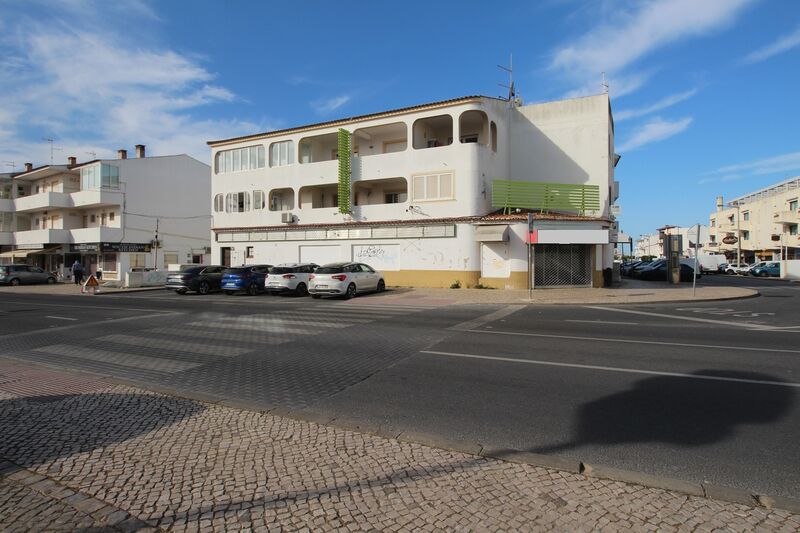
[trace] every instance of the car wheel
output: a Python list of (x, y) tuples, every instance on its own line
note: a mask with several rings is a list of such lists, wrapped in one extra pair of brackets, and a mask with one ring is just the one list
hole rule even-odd
[(56, 283), (56, 279), (53, 277), (48, 277), (47, 280), (47, 284), (54, 284)]
[(186, 289), (176, 289), (175, 292), (180, 295), (185, 295), (187, 291)]
[(225, 294), (230, 296), (231, 295), (232, 295), (236, 292), (234, 291), (227, 290), (223, 292), (225, 293)]
[(305, 296), (307, 293), (307, 288), (305, 284), (303, 283), (298, 283), (295, 290), (295, 294), (298, 296)]
[(355, 284), (351, 283), (347, 288), (345, 295), (344, 294), (345, 299), (349, 299), (355, 297), (357, 292), (357, 288)]
[(210, 286), (208, 282), (204, 281), (199, 284), (197, 292), (202, 295), (207, 295), (210, 291)]
[(380, 279), (377, 285), (377, 292), (381, 292), (385, 291), (385, 283), (383, 279)]
[(20, 280), (16, 278), (14, 278), (10, 280), (9, 284), (13, 286), (17, 286), (20, 285)]
[(758, 275), (762, 277), (768, 277), (768, 272), (764, 271), (763, 271), (758, 274)]
[(256, 283), (252, 283), (248, 286), (247, 293), (248, 295), (253, 296), (257, 295), (259, 291), (258, 292), (258, 287)]
[(321, 297), (321, 295), (317, 294), (313, 294), (310, 296), (314, 299), (320, 299)]

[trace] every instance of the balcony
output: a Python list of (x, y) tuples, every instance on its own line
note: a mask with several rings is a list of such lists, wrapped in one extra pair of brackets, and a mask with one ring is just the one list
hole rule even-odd
[(0, 245), (9, 245), (13, 244), (13, 236), (12, 232), (2, 231), (0, 231)]
[(62, 244), (71, 242), (70, 230), (60, 229), (41, 229), (37, 230), (19, 231), (14, 233), (14, 240), (16, 245), (27, 244)]
[(71, 242), (77, 243), (117, 242), (122, 240), (122, 229), (109, 227), (94, 227), (90, 228), (81, 228), (68, 230), (71, 236)]
[(775, 213), (774, 218), (774, 223), (791, 224), (795, 224), (800, 223), (800, 211), (787, 211), (789, 210)]
[(59, 208), (65, 208), (72, 207), (71, 202), (70, 195), (66, 193), (54, 192), (45, 192), (19, 198), (13, 200), (16, 212), (38, 211)]
[(84, 190), (76, 192), (70, 194), (71, 199), (71, 203), (70, 207), (81, 208), (90, 208), (108, 206), (115, 206), (122, 205), (123, 201), (123, 195), (121, 191), (108, 189), (96, 189), (92, 190)]
[(6, 212), (7, 213), (13, 212), (15, 209), (13, 200), (9, 199), (0, 199), (0, 213)]

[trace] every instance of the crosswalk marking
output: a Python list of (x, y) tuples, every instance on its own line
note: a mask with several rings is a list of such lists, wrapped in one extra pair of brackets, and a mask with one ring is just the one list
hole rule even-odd
[(160, 371), (168, 373), (173, 373), (197, 367), (202, 364), (133, 354), (88, 348), (63, 344), (57, 344), (34, 349), (35, 352), (54, 355), (59, 355), (124, 366), (140, 369)]
[(299, 334), (308, 333), (307, 328), (292, 328), (283, 326), (279, 324), (243, 323), (223, 323), (216, 321), (211, 321), (205, 322), (202, 321), (198, 322), (192, 322), (187, 325), (200, 328), (206, 328), (228, 330), (239, 330), (259, 332), (284, 333), (295, 333)]
[(236, 356), (248, 351), (250, 349), (227, 346), (213, 345), (202, 343), (172, 340), (140, 336), (118, 335), (114, 334), (99, 338), (100, 341), (108, 341), (114, 343), (158, 349), (176, 350), (207, 355), (212, 355), (228, 357)]
[(193, 327), (185, 326), (178, 330), (173, 327), (163, 327), (150, 329), (145, 332), (168, 335), (175, 338), (194, 339), (206, 339), (224, 341), (240, 341), (261, 344), (279, 344), (285, 342), (285, 338), (273, 336), (272, 333), (300, 334), (305, 333), (306, 329), (297, 329), (291, 330), (287, 328), (279, 329), (266, 329), (262, 327), (234, 328), (226, 327), (232, 331), (225, 331), (212, 326)]

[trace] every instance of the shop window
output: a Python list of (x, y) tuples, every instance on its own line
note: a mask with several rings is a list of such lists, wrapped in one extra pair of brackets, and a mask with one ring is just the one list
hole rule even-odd
[(173, 252), (169, 252), (171, 253), (164, 253), (164, 266), (167, 266), (171, 264), (177, 264), (178, 262), (178, 254)]
[(102, 255), (102, 268), (104, 272), (117, 272), (117, 253), (108, 253)]
[(131, 253), (129, 256), (130, 268), (145, 268), (147, 261), (147, 254), (135, 253)]

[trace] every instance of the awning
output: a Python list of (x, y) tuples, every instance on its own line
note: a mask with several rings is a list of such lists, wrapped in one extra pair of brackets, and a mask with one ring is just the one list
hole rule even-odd
[(509, 240), (508, 233), (509, 225), (483, 225), (481, 226), (477, 226), (475, 230), (475, 241), (482, 242), (504, 242)]
[(54, 247), (38, 249), (21, 249), (0, 253), (0, 258), (22, 258), (26, 257), (30, 255), (41, 254), (55, 254), (60, 253), (61, 246), (57, 246), (59, 247)]
[(0, 258), (13, 258), (18, 257), (20, 258), (27, 257), (28, 254), (33, 252), (35, 250), (14, 250), (12, 251), (8, 251), (0, 253)]

